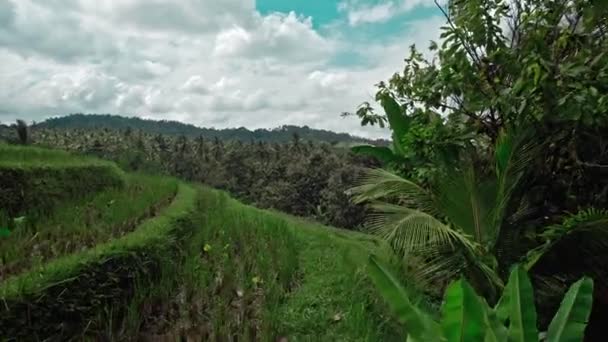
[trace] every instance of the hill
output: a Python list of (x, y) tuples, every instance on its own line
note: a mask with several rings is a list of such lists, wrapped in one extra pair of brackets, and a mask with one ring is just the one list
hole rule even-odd
[(135, 129), (154, 134), (179, 135), (184, 135), (188, 137), (196, 137), (203, 136), (208, 139), (235, 140), (246, 142), (255, 141), (283, 143), (291, 141), (296, 134), (300, 139), (308, 141), (348, 144), (359, 143), (382, 144), (387, 143), (382, 140), (371, 140), (350, 135), (346, 133), (338, 133), (331, 131), (311, 128), (307, 126), (301, 126), (286, 125), (272, 129), (262, 129), (250, 130), (244, 127), (223, 129), (205, 128), (176, 121), (142, 119), (137, 117), (125, 117), (117, 115), (103, 114), (72, 114), (67, 116), (51, 118), (35, 125), (34, 128), (44, 128), (93, 129), (104, 128), (124, 130), (129, 129)]

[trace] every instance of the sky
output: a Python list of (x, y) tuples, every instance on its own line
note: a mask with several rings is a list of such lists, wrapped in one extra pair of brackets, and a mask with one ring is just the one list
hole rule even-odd
[(341, 118), (340, 113), (353, 110), (364, 101), (373, 101), (376, 83), (399, 71), (411, 43), (424, 50), (437, 38), (444, 19), (432, 0), (89, 0), (0, 0), (0, 122), (12, 122), (17, 118), (35, 121), (71, 113), (108, 113), (157, 119), (177, 120), (205, 127), (225, 127), (271, 128), (286, 124), (305, 125), (368, 137), (385, 137), (388, 133), (379, 128), (362, 128), (356, 118)]

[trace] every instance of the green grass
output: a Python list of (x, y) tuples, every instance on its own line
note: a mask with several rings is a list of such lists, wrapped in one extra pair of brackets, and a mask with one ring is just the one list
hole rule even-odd
[(389, 314), (386, 307), (366, 275), (365, 268), (368, 256), (374, 254), (385, 260), (389, 259), (388, 247), (376, 238), (362, 233), (331, 228), (282, 214), (278, 214), (286, 219), (293, 228), (302, 250), (299, 260), (301, 277), (299, 285), (290, 294), (283, 305), (274, 315), (279, 323), (278, 332), (290, 341), (402, 341), (401, 329)]
[(11, 225), (12, 229), (9, 236), (0, 238), (0, 281), (28, 269), (39, 265), (51, 259), (70, 253), (78, 252), (130, 232), (144, 219), (155, 215), (163, 206), (168, 205), (177, 190), (177, 181), (169, 178), (136, 175), (128, 177), (128, 185), (123, 189), (110, 189), (86, 197), (77, 201), (71, 201), (58, 205), (50, 216), (34, 213), (22, 218), (19, 224), (4, 222), (6, 226)]
[(43, 211), (48, 214), (58, 202), (78, 199), (90, 194), (114, 187), (122, 187), (124, 183), (124, 172), (113, 163), (92, 158), (77, 156), (61, 151), (25, 146), (20, 146), (0, 144), (0, 216), (20, 216), (32, 211)]
[(0, 298), (11, 298), (19, 296), (23, 293), (29, 293), (42, 290), (50, 284), (67, 279), (77, 274), (78, 270), (99, 259), (127, 252), (134, 249), (165, 243), (170, 244), (167, 235), (176, 227), (172, 223), (176, 218), (183, 217), (194, 210), (196, 197), (196, 190), (188, 185), (180, 184), (177, 194), (172, 203), (155, 217), (143, 222), (132, 232), (119, 239), (113, 239), (105, 243), (99, 244), (82, 252), (70, 254), (33, 268), (29, 271), (16, 277), (9, 278), (0, 284)]
[(72, 154), (63, 150), (50, 149), (39, 147), (5, 144), (0, 142), (0, 167), (61, 167), (72, 166), (95, 165), (113, 165), (113, 163), (106, 161), (90, 157)]
[[(0, 308), (0, 336), (12, 336), (18, 339), (35, 336), (39, 339), (45, 339), (44, 336), (62, 340), (72, 339), (76, 336), (80, 340), (84, 338), (83, 332), (88, 331), (94, 336), (100, 337), (99, 326), (108, 323), (104, 320), (95, 320), (100, 314), (100, 309), (107, 308), (111, 312), (120, 312), (124, 310), (133, 294), (134, 282), (154, 283), (159, 276), (157, 273), (161, 264), (170, 264), (174, 273), (179, 267), (178, 257), (180, 248), (178, 241), (186, 237), (193, 228), (193, 222), (188, 218), (195, 208), (197, 192), (193, 187), (180, 183), (178, 192), (172, 203), (157, 216), (145, 221), (133, 232), (121, 238), (97, 245), (83, 252), (67, 255), (35, 268), (17, 277), (10, 278), (0, 284), (0, 299), (3, 304)], [(27, 318), (22, 314), (29, 311)]]
[[(132, 304), (131, 327), (131, 334), (146, 339), (163, 337), (172, 341), (187, 336), (196, 340), (223, 340), (229, 336), (243, 340), (271, 340), (274, 329), (273, 313), (277, 311), (282, 301), (293, 286), (298, 268), (298, 245), (293, 233), (285, 220), (243, 205), (220, 192), (204, 189), (198, 206), (199, 210), (194, 216), (200, 226), (188, 243), (187, 257), (179, 274), (169, 271), (159, 285), (142, 292), (143, 296)], [(139, 316), (142, 307), (149, 308), (146, 317)], [(171, 286), (171, 276), (179, 286)], [(167, 293), (166, 288), (175, 288), (172, 293)], [(159, 312), (151, 308), (165, 308)]]
[[(327, 227), (279, 213), (257, 209), (240, 203), (217, 191), (203, 190), (203, 199), (199, 204), (201, 226), (190, 241), (190, 245), (181, 274), (172, 280), (180, 286), (169, 286), (175, 273), (166, 275), (165, 280), (157, 286), (141, 292), (141, 298), (132, 304), (130, 337), (149, 338), (208, 340), (227, 339), (271, 341), (284, 336), (290, 341), (384, 341), (401, 340), (401, 327), (391, 318), (385, 306), (365, 274), (364, 269), (369, 254), (373, 253), (385, 260), (391, 258), (386, 245), (369, 235)], [(145, 318), (138, 315), (142, 307), (148, 308)]]
[[(136, 176), (126, 176), (126, 187), (104, 190), (54, 208), (50, 217), (30, 215), (0, 242), (3, 276), (15, 274), (0, 283), (0, 297), (6, 308), (0, 308), (0, 319), (8, 324), (5, 333), (27, 335), (31, 332), (41, 332), (41, 336), (102, 336), (107, 340), (128, 339), (252, 340), (269, 341), (285, 338), (289, 341), (403, 341), (402, 327), (394, 321), (365, 273), (368, 256), (374, 254), (384, 261), (390, 261), (391, 255), (385, 243), (369, 235), (328, 227), (280, 213), (258, 209), (242, 204), (219, 191), (200, 189), (165, 178)], [(7, 170), (52, 168), (59, 171), (40, 175), (57, 176), (59, 186), (69, 177), (57, 173), (64, 169), (97, 165), (115, 165), (58, 151), (25, 147), (0, 145), (0, 167)], [(172, 196), (177, 186), (179, 190), (172, 203), (154, 218), (139, 222), (155, 213), (150, 208)], [(69, 331), (57, 330), (65, 310), (76, 316)], [(41, 323), (24, 322), (20, 316), (25, 309)], [(37, 172), (23, 172), (20, 176), (26, 179)]]

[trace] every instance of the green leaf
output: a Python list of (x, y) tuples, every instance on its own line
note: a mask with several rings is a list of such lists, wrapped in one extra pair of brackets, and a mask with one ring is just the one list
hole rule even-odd
[(0, 237), (6, 237), (10, 236), (10, 230), (8, 228), (4, 227), (0, 227)]
[(565, 296), (556, 315), (551, 322), (547, 334), (547, 342), (575, 342), (582, 341), (584, 336), (584, 332), (590, 314), (593, 301), (593, 280), (589, 278), (584, 277), (572, 285)]
[(486, 325), (487, 323), (486, 333), (484, 341), (487, 342), (507, 342), (507, 329), (497, 316), (497, 314), (495, 311), (488, 308), (486, 312)]
[(422, 312), (410, 302), (409, 298), (405, 290), (395, 276), (376, 260), (375, 256), (370, 256), (368, 271), (371, 278), (382, 296), (396, 315), (400, 322), (404, 324), (409, 336), (408, 340), (435, 341), (439, 341), (438, 330), (438, 324), (431, 319), (428, 315)]
[(510, 135), (503, 131), (501, 131), (496, 143), (495, 150), (496, 167), (499, 174), (504, 173), (507, 167), (512, 156), (513, 148), (513, 143)]
[(442, 321), (441, 325), (443, 334), (449, 342), (454, 341), (484, 341), (485, 335), (486, 323), (485, 314), (482, 299), (478, 296), (470, 285), (465, 280), (460, 280), (450, 285), (445, 294), (445, 301), (442, 310)]
[(509, 293), (508, 288), (505, 288), (501, 297), (495, 307), (494, 310), (498, 319), (500, 323), (505, 324), (506, 324), (507, 321), (509, 317), (510, 303)]
[(538, 340), (538, 331), (536, 325), (536, 313), (534, 301), (532, 285), (525, 269), (518, 265), (511, 272), (508, 283), (505, 289), (508, 293), (509, 303), (509, 313), (510, 325), (508, 331), (508, 338), (510, 342), (526, 342)]
[(405, 116), (399, 103), (388, 93), (381, 93), (379, 96), (380, 103), (384, 109), (389, 122), (390, 127), (393, 132), (393, 142), (397, 151), (402, 155), (405, 150), (402, 140), (408, 133), (411, 121), (407, 116)]
[(355, 146), (351, 148), (354, 153), (362, 155), (372, 156), (384, 163), (390, 163), (396, 161), (397, 157), (390, 148), (386, 147), (382, 147), (370, 145), (358, 145), (360, 146)]

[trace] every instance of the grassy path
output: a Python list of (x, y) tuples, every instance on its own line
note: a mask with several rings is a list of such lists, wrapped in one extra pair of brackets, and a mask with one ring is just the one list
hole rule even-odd
[(386, 308), (377, 295), (374, 288), (365, 275), (363, 268), (369, 254), (373, 253), (381, 257), (386, 257), (386, 246), (371, 236), (355, 232), (340, 230), (311, 223), (298, 219), (287, 217), (294, 225), (294, 230), (301, 244), (299, 261), (301, 274), (298, 287), (291, 292), (281, 308), (276, 313), (275, 319), (279, 324), (278, 331), (290, 341), (399, 341), (397, 325), (388, 317)]

